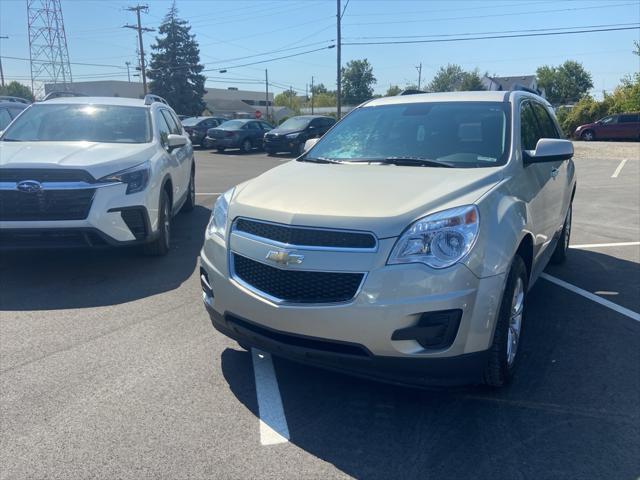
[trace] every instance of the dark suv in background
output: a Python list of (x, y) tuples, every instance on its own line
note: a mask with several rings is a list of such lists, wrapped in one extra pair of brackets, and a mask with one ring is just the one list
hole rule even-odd
[(290, 152), (297, 155), (301, 155), (304, 151), (304, 147), (305, 143), (308, 139), (321, 137), (325, 133), (335, 124), (336, 120), (331, 117), (321, 116), (306, 115), (289, 118), (277, 128), (264, 135), (264, 148), (267, 153), (272, 154), (279, 152)]
[(228, 148), (238, 148), (244, 153), (248, 153), (254, 148), (263, 149), (263, 138), (265, 133), (273, 129), (272, 125), (266, 122), (260, 120), (246, 119), (236, 119), (226, 121), (219, 126), (208, 130), (204, 142), (207, 148), (213, 147), (222, 152)]
[(624, 139), (635, 140), (640, 140), (640, 113), (621, 113), (607, 116), (595, 122), (583, 125), (577, 127), (574, 133), (575, 137), (586, 141), (599, 140), (620, 140)]
[(202, 116), (197, 117), (189, 117), (181, 121), (184, 129), (190, 137), (192, 144), (197, 144), (206, 147), (203, 142), (209, 129), (216, 127), (228, 120), (222, 117)]
[(16, 97), (4, 96), (0, 96), (0, 132), (4, 130), (13, 119), (27, 107), (30, 103), (28, 100)]

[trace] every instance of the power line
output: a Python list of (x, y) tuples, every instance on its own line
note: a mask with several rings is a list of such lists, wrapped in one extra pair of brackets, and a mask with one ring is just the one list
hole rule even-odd
[[(68, 62), (72, 65), (90, 66), (99, 67), (104, 67), (115, 68), (126, 69), (120, 65), (102, 64), (89, 63), (77, 62)], [(24, 61), (30, 61), (30, 58), (19, 57), (7, 56), (3, 56), (3, 58), (8, 59)], [(34, 60), (34, 63), (38, 63), (40, 61)]]
[(334, 44), (324, 47), (320, 48), (297, 53), (273, 58), (240, 65), (232, 65), (225, 67), (213, 68), (205, 69), (202, 71), (212, 71), (217, 70), (239, 68), (254, 65), (261, 64), (284, 59), (308, 54), (329, 49), (335, 48)]
[(507, 35), (481, 36), (475, 37), (453, 38), (440, 39), (418, 40), (381, 41), (379, 42), (346, 42), (342, 45), (380, 45), (403, 44), (441, 43), (446, 42), (454, 42), (478, 40), (514, 38), (533, 37), (578, 34), (617, 31), (640, 29), (640, 23), (639, 26), (629, 27), (623, 27), (599, 29), (592, 29), (571, 31), (536, 33), (531, 33)]

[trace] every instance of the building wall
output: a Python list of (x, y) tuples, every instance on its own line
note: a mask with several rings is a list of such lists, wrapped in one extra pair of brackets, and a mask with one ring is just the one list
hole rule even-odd
[[(74, 93), (78, 93), (90, 96), (122, 97), (125, 98), (144, 98), (142, 83), (122, 81), (106, 80), (104, 81), (72, 82), (71, 89)], [(45, 84), (45, 94), (60, 90), (59, 86), (52, 84)]]
[[(215, 100), (238, 100), (243, 101), (249, 105), (256, 106), (265, 106), (266, 104), (265, 92), (256, 91), (236, 90), (213, 88), (206, 88), (207, 92), (203, 97), (206, 102), (215, 104)], [(273, 93), (269, 92), (269, 105), (272, 106), (274, 97)]]

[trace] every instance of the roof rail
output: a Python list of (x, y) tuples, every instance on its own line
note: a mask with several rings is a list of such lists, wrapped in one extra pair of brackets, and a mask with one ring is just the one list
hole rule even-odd
[(428, 93), (428, 92), (416, 89), (407, 89), (397, 94), (397, 96), (401, 96), (419, 94)]
[(0, 102), (13, 102), (17, 103), (30, 104), (31, 102), (27, 99), (19, 97), (11, 96), (0, 96)]
[(159, 102), (165, 104), (165, 105), (169, 105), (167, 101), (163, 98), (157, 95), (151, 94), (146, 94), (144, 98), (144, 104), (146, 105), (150, 105), (155, 102)]
[(42, 101), (45, 101), (57, 98), (66, 97), (83, 97), (88, 96), (84, 94), (67, 91), (53, 91), (48, 94), (44, 97)]
[(536, 89), (530, 88), (520, 84), (514, 84), (511, 89), (513, 91), (523, 91), (538, 95), (541, 95), (542, 92)]

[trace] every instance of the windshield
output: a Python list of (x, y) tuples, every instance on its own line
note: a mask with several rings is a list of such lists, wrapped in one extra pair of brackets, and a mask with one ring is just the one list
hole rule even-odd
[(306, 128), (309, 123), (312, 119), (301, 117), (294, 117), (287, 120), (281, 124), (278, 128), (282, 129), (293, 130), (300, 130)]
[(230, 121), (226, 121), (220, 125), (219, 126), (218, 128), (229, 129), (239, 129), (243, 127), (246, 123), (245, 121), (237, 120), (228, 120)]
[(181, 121), (182, 125), (185, 126), (194, 126), (207, 118), (201, 117), (190, 117)]
[(138, 107), (103, 105), (61, 104), (36, 104), (27, 109), (7, 130), (1, 139), (5, 141), (82, 141), (112, 143), (146, 143), (151, 141), (152, 136), (149, 114), (146, 108)]
[(453, 167), (489, 167), (506, 163), (508, 147), (508, 135), (507, 104), (499, 102), (433, 102), (429, 103), (397, 104), (359, 108), (348, 115), (323, 137), (309, 153), (310, 159), (327, 159), (341, 161), (381, 161), (392, 158), (425, 159), (445, 162)]

